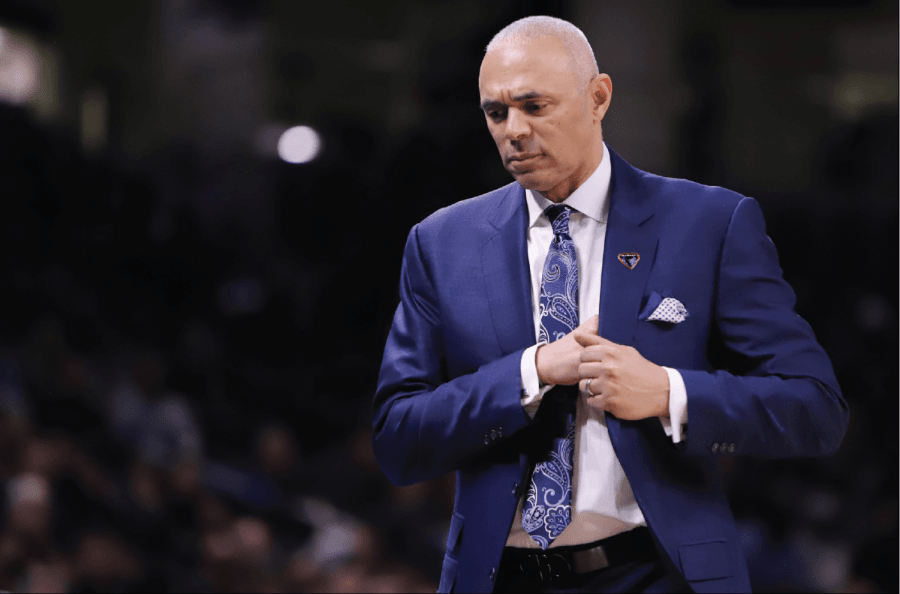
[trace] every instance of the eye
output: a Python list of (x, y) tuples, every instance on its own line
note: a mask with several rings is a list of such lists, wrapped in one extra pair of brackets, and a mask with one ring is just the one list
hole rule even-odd
[(506, 116), (506, 110), (489, 110), (485, 113), (489, 118), (496, 122), (502, 121)]
[(527, 113), (534, 115), (540, 112), (544, 106), (544, 104), (536, 103), (532, 103), (530, 102), (525, 104), (524, 108)]

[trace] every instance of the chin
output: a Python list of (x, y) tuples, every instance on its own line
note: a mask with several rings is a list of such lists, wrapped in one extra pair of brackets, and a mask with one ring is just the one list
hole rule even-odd
[(534, 191), (542, 192), (553, 186), (537, 171), (522, 172), (515, 172), (509, 171), (512, 176), (523, 188)]
[(507, 172), (517, 181), (523, 186), (527, 183), (531, 184), (536, 183), (541, 176), (539, 171), (533, 168), (531, 169), (521, 169), (514, 167), (507, 167)]

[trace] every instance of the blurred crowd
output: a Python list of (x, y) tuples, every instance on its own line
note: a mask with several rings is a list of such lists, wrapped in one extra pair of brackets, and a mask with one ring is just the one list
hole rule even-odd
[[(398, 592), (435, 590), (434, 571), (439, 564), (448, 496), (453, 488), (440, 481), (402, 489), (387, 486), (373, 459), (366, 425), (359, 425), (345, 446), (328, 449), (315, 459), (306, 459), (291, 428), (277, 420), (253, 427), (254, 445), (245, 455), (221, 460), (208, 456), (203, 424), (190, 399), (166, 385), (166, 365), (158, 352), (133, 353), (112, 364), (75, 351), (67, 342), (62, 324), (44, 319), (35, 325), (23, 350), (7, 350), (0, 360), (0, 461), (4, 521), (0, 545), (0, 588), (32, 592), (127, 591)], [(446, 509), (431, 509), (438, 501)]]
[(436, 501), (445, 503), (452, 488), (436, 483), (401, 489), (386, 485), (372, 457), (367, 428), (359, 426), (346, 446), (327, 450), (316, 459), (306, 459), (291, 429), (277, 420), (253, 428), (254, 444), (243, 456), (217, 460), (207, 455), (203, 424), (190, 399), (166, 386), (166, 366), (159, 353), (136, 353), (111, 364), (75, 351), (67, 342), (62, 324), (44, 319), (37, 323), (21, 353), (9, 349), (0, 359), (0, 470), (5, 488), (0, 494), (5, 512), (0, 547), (0, 588), (33, 592), (100, 591), (261, 591), (397, 592), (431, 591), (445, 528), (439, 520), (450, 512), (428, 508)]
[(321, 331), (314, 286), (328, 279), (278, 253), (264, 267), (245, 236), (204, 232), (191, 209), (162, 199), (156, 182), (137, 172), (123, 172), (107, 161), (83, 159), (66, 132), (37, 126), (24, 110), (0, 106), (0, 159), (3, 292), (0, 299), (0, 453), (2, 529), (0, 533), (0, 589), (36, 592), (128, 591), (399, 592), (435, 590), (452, 503), (452, 477), (405, 488), (391, 487), (379, 470), (370, 449), (369, 408), (378, 355), (365, 335), (344, 352), (372, 351), (368, 359), (339, 366), (325, 360), (332, 346), (322, 339), (312, 348), (291, 333), (313, 336)]

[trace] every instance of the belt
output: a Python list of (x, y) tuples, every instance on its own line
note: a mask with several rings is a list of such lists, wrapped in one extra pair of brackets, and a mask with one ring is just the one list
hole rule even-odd
[(620, 565), (637, 560), (652, 560), (656, 554), (649, 530), (645, 527), (639, 527), (590, 544), (550, 548), (546, 550), (505, 547), (498, 572), (506, 579), (524, 577), (546, 582)]

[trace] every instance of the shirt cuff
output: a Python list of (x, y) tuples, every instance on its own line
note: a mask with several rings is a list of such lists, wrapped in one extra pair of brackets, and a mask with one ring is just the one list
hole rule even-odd
[(541, 388), (536, 367), (536, 354), (538, 347), (546, 343), (542, 342), (526, 349), (523, 353), (520, 365), (522, 387), (521, 396), (521, 403), (527, 414), (533, 418), (540, 404), (543, 395), (553, 387), (553, 385), (546, 385)]
[(683, 425), (688, 422), (687, 413), (687, 398), (686, 389), (683, 378), (677, 370), (666, 367), (662, 367), (667, 373), (669, 380), (669, 417), (659, 417), (666, 435), (671, 437), (674, 443), (678, 443), (682, 441), (683, 437)]

